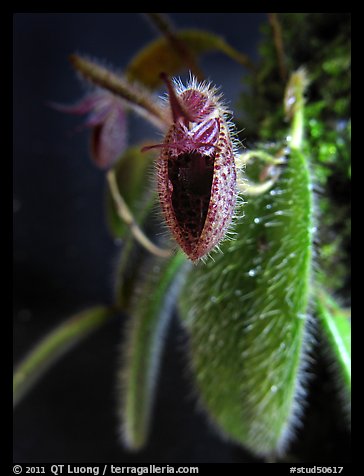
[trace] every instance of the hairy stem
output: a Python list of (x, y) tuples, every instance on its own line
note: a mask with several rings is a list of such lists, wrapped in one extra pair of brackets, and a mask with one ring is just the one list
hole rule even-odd
[(164, 35), (172, 47), (179, 56), (185, 63), (186, 65), (197, 78), (200, 82), (204, 79), (204, 75), (202, 71), (198, 65), (196, 59), (182, 39), (177, 36), (169, 20), (165, 15), (158, 13), (144, 13), (163, 36)]
[(84, 78), (95, 85), (106, 89), (125, 100), (131, 108), (158, 127), (163, 130), (169, 125), (169, 118), (165, 114), (163, 110), (153, 99), (147, 92), (138, 85), (130, 82), (102, 66), (89, 60), (74, 54), (68, 57), (72, 65)]
[(268, 13), (268, 18), (273, 31), (273, 38), (276, 50), (279, 69), (279, 71), (282, 81), (285, 82), (287, 77), (287, 70), (286, 66), (284, 48), (283, 44), (282, 31), (281, 25), (278, 18), (277, 13)]

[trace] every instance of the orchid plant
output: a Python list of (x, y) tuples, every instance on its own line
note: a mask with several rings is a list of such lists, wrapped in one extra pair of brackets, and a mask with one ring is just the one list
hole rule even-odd
[[(292, 67), (287, 60), (280, 14), (269, 14), (275, 69), (280, 77), (279, 135), (266, 141), (263, 133), (252, 150), (243, 146), (244, 135), (239, 133), (223, 100), (223, 93), (206, 80), (198, 61), (200, 54), (212, 50), (225, 54), (249, 70), (253, 83), (258, 89), (261, 71), (249, 58), (212, 33), (198, 30), (176, 31), (164, 15), (148, 14), (162, 35), (138, 53), (121, 74), (79, 55), (71, 55), (70, 62), (81, 78), (93, 86), (92, 92), (72, 106), (52, 104), (59, 111), (87, 116), (85, 126), (91, 129), (91, 156), (95, 165), (104, 170), (108, 186), (107, 217), (110, 232), (122, 242), (113, 304), (85, 310), (46, 336), (17, 367), (14, 374), (14, 402), (19, 402), (34, 382), (71, 342), (77, 342), (117, 313), (123, 312), (129, 316), (118, 383), (119, 417), (125, 446), (136, 451), (147, 442), (165, 333), (172, 313), (176, 308), (189, 339), (188, 357), (199, 401), (216, 429), (227, 438), (268, 459), (276, 458), (288, 451), (303, 413), (314, 335), (318, 327), (323, 334), (337, 372), (345, 419), (350, 420), (350, 323), (347, 309), (343, 309), (324, 286), (323, 272), (314, 270), (314, 242), (319, 224), (314, 205), (314, 170), (309, 157), (315, 154), (308, 136), (305, 111), (312, 106), (305, 96), (312, 79), (308, 64)], [(140, 115), (164, 135), (154, 143), (128, 144), (126, 138), (129, 112)], [(153, 93), (163, 85), (168, 94), (160, 100)], [(158, 225), (151, 220), (156, 204), (161, 212)], [(176, 75), (190, 71), (190, 79), (185, 83)], [(147, 177), (154, 168), (154, 188)]]

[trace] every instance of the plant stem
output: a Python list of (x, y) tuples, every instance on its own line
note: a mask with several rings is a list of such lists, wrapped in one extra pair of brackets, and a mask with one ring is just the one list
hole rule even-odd
[(290, 146), (293, 148), (300, 149), (302, 144), (304, 127), (304, 118), (303, 107), (299, 107), (297, 111), (295, 112), (292, 123), (292, 129)]
[(204, 75), (197, 63), (194, 56), (186, 45), (182, 39), (177, 36), (170, 22), (166, 17), (166, 16), (159, 13), (144, 13), (163, 36), (164, 35), (172, 47), (180, 57), (186, 64), (191, 71), (197, 78), (200, 82), (204, 79)]
[[(286, 162), (284, 158), (275, 156), (263, 150), (250, 150), (250, 151), (237, 155), (235, 159), (238, 168), (244, 168), (250, 160), (256, 158), (272, 166), (277, 166), (285, 164)], [(243, 195), (252, 196), (257, 196), (262, 194), (269, 190), (276, 182), (280, 174), (278, 168), (271, 178), (260, 183), (253, 182), (245, 178), (242, 180), (238, 180), (238, 187)]]
[(284, 100), (284, 106), (286, 115), (291, 121), (290, 148), (300, 149), (302, 146), (304, 131), (304, 92), (308, 82), (306, 72), (304, 68), (301, 68), (292, 74), (286, 88)]
[(73, 316), (61, 324), (42, 339), (16, 367), (13, 376), (13, 405), (16, 406), (32, 387), (55, 362), (73, 346), (79, 342), (91, 332), (97, 329), (115, 315), (115, 311), (110, 308), (99, 306), (81, 312)]
[(351, 385), (351, 330), (350, 321), (348, 317), (348, 312), (340, 307), (326, 292), (320, 290), (316, 295), (317, 314), (331, 349), (339, 365), (340, 371), (345, 383), (346, 388), (350, 391)]
[(273, 31), (273, 37), (275, 45), (277, 56), (279, 71), (282, 81), (286, 82), (287, 74), (287, 70), (285, 62), (285, 58), (283, 42), (281, 25), (278, 18), (277, 13), (268, 13), (268, 18)]
[(126, 224), (129, 228), (134, 237), (146, 250), (155, 255), (161, 257), (169, 257), (172, 252), (168, 249), (163, 249), (157, 246), (152, 242), (149, 239), (140, 228), (136, 222), (129, 208), (119, 191), (115, 174), (115, 172), (112, 168), (107, 174), (107, 179), (110, 191), (120, 217)]
[(143, 89), (137, 84), (131, 83), (121, 76), (118, 75), (98, 64), (74, 54), (69, 57), (72, 66), (86, 79), (95, 85), (106, 89), (125, 100), (130, 107), (137, 113), (141, 115), (158, 127), (163, 130), (169, 125), (169, 118), (158, 104), (153, 99), (148, 92)]

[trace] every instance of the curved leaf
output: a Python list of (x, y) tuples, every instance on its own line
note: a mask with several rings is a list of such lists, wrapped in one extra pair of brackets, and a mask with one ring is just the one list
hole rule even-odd
[(157, 377), (164, 341), (164, 337), (175, 303), (177, 294), (181, 286), (184, 267), (186, 260), (183, 253), (179, 253), (169, 260), (153, 258), (149, 261), (149, 268), (145, 270), (143, 282), (139, 286), (139, 290), (134, 297), (130, 310), (131, 320), (125, 336), (123, 352), (124, 356), (119, 377), (120, 385), (120, 405), (119, 410), (122, 426), (122, 436), (124, 444), (131, 449), (138, 449), (144, 445), (149, 430), (151, 411), (153, 403)]
[(330, 347), (331, 355), (334, 359), (337, 365), (340, 377), (347, 395), (350, 395), (351, 389), (351, 327), (348, 312), (341, 308), (335, 300), (325, 292), (321, 290), (316, 297), (316, 304), (317, 314), (326, 338)]
[[(126, 70), (126, 75), (129, 80), (136, 80), (151, 88), (156, 88), (161, 84), (160, 73), (164, 72), (170, 75), (175, 75), (186, 68), (186, 63), (182, 56), (178, 54), (173, 46), (165, 37), (161, 37), (151, 43), (140, 51), (129, 64)], [(190, 53), (197, 56), (206, 53), (215, 51), (223, 53), (244, 66), (252, 69), (254, 67), (251, 61), (248, 57), (231, 46), (222, 38), (212, 33), (201, 30), (191, 30), (176, 31), (175, 36), (185, 44)]]
[(13, 398), (14, 406), (18, 404), (23, 397), (53, 364), (73, 346), (77, 344), (91, 332), (99, 327), (115, 314), (115, 310), (100, 306), (82, 311), (61, 324), (55, 329), (43, 338), (15, 369), (13, 379)]
[(190, 338), (190, 359), (198, 392), (203, 406), (217, 427), (231, 439), (244, 445), (257, 454), (268, 454), (284, 448), (300, 415), (304, 377), (303, 373), (306, 337), (306, 326), (310, 287), (312, 243), (312, 207), (311, 184), (307, 162), (300, 152), (293, 149), (286, 168), (271, 192), (253, 198), (238, 211), (239, 220), (234, 241), (224, 243), (220, 254), (191, 272), (183, 292), (181, 303), (181, 314)]

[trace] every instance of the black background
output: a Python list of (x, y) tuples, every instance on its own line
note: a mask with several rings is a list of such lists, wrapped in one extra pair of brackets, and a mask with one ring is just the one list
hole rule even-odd
[[(13, 58), (14, 158), (13, 162), (14, 326), (14, 363), (18, 362), (38, 339), (69, 315), (91, 305), (112, 303), (113, 275), (119, 247), (108, 234), (104, 214), (105, 175), (92, 165), (88, 157), (88, 132), (74, 133), (75, 129), (82, 119), (58, 113), (47, 106), (47, 100), (68, 104), (80, 99), (85, 90), (69, 66), (67, 56), (75, 51), (122, 69), (139, 49), (158, 34), (139, 13), (16, 13), (13, 18)], [(125, 317), (120, 315), (63, 358), (28, 395), (14, 412), (14, 462), (40, 463), (105, 462), (214, 463), (261, 462), (236, 446), (223, 440), (209, 424), (195, 404), (186, 370), (185, 339), (176, 317), (172, 323), (163, 360), (150, 441), (145, 450), (135, 454), (126, 452), (118, 441), (119, 429), (116, 414), (115, 380)], [(197, 27), (210, 30), (224, 37), (235, 47), (256, 58), (260, 24), (267, 19), (264, 13), (170, 13), (171, 17), (178, 28)], [(227, 100), (233, 105), (243, 87), (242, 78), (244, 70), (230, 59), (220, 54), (207, 55), (202, 62), (203, 69), (216, 84), (221, 86)], [(347, 457), (347, 436), (344, 429), (335, 427), (334, 443), (328, 441), (329, 448), (312, 452), (312, 444), (307, 443), (313, 459), (321, 454), (328, 458), (341, 448), (341, 458)], [(148, 137), (155, 138), (153, 129), (137, 118), (130, 118), (129, 143)]]

